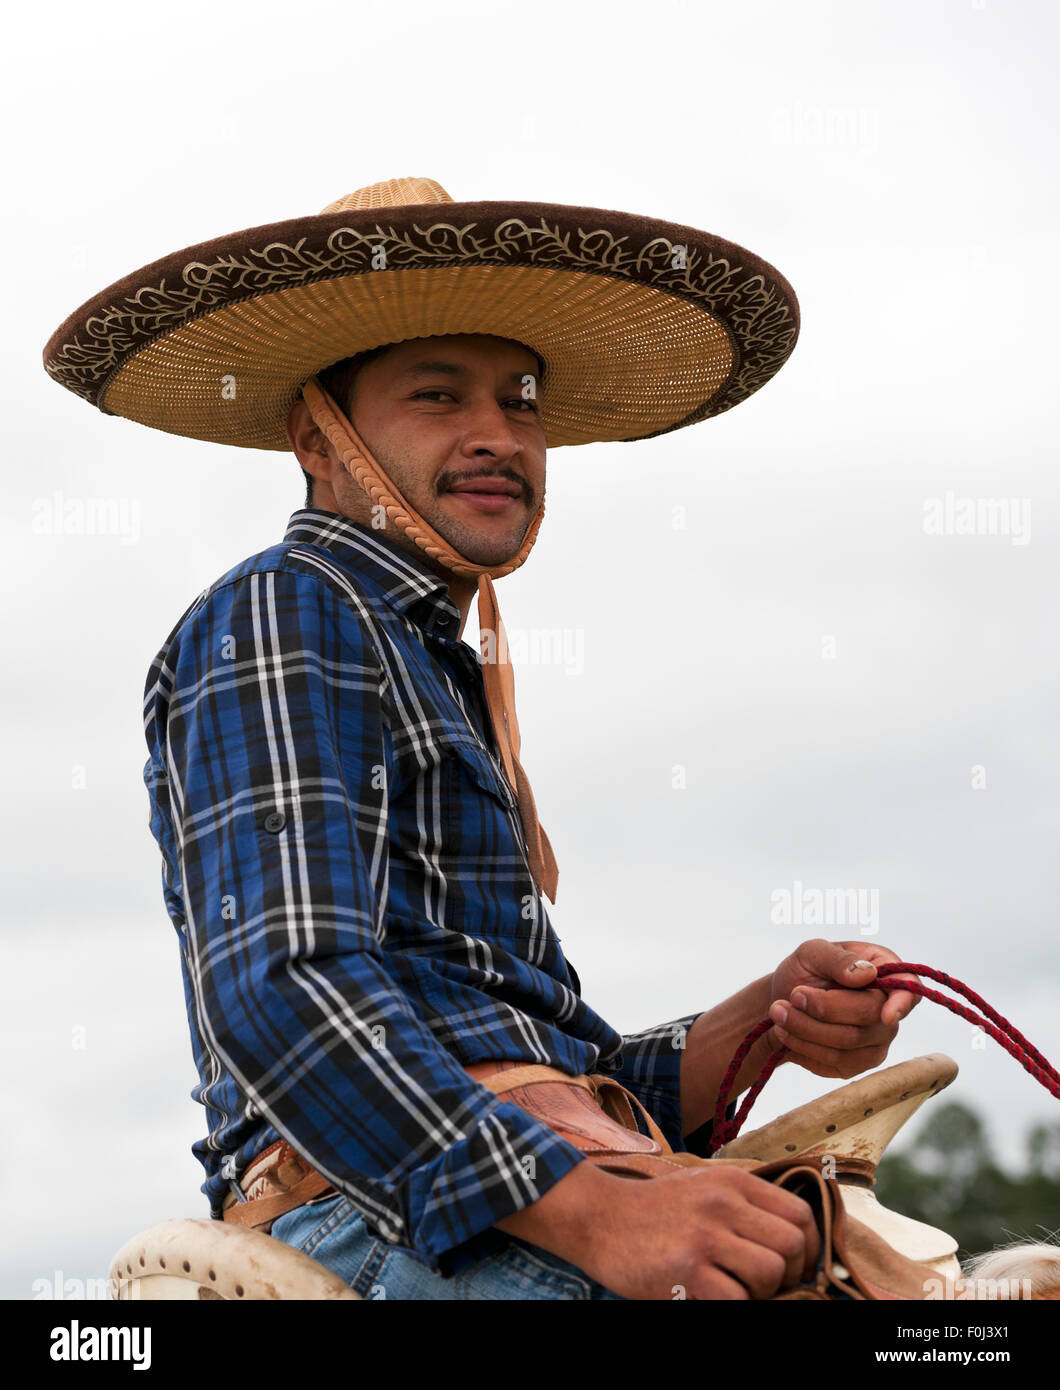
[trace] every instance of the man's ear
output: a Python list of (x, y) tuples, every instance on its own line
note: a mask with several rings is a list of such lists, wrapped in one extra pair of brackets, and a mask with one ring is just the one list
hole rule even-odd
[(315, 477), (330, 480), (332, 463), (325, 436), (314, 421), (303, 398), (299, 395), (292, 404), (286, 418), (285, 427), (290, 446), (304, 470)]

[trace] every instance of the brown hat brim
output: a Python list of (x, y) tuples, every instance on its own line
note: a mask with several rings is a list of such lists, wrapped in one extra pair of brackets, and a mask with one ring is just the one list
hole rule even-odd
[(796, 345), (799, 307), (791, 287), (773, 267), (737, 245), (686, 226), (613, 211), (536, 203), (446, 202), (328, 213), (252, 228), (173, 253), (112, 285), (69, 316), (43, 351), (45, 367), (57, 382), (104, 410), (174, 434), (245, 447), (288, 450), (284, 419), (303, 382), (334, 362), (380, 344), (458, 333), (489, 334), (526, 344), (547, 364), (540, 406), (548, 447), (653, 437), (719, 414), (750, 396), (777, 372)]

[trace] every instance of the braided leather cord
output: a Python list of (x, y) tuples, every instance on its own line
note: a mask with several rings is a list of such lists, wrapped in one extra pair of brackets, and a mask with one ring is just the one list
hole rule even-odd
[[(970, 988), (952, 976), (922, 964), (891, 962), (878, 967), (876, 978), (868, 988), (878, 987), (888, 992), (904, 990), (939, 1004), (985, 1031), (1056, 1098), (1060, 1099), (1060, 1073), (1013, 1025)], [(715, 1109), (710, 1150), (711, 1154), (736, 1138), (760, 1092), (789, 1049), (781, 1046), (768, 1058), (732, 1120), (727, 1122), (725, 1115), (729, 1093), (748, 1054), (756, 1041), (767, 1033), (774, 1024), (768, 1017), (753, 1027), (738, 1047), (721, 1082)], [(899, 974), (926, 976), (968, 999), (980, 1013), (917, 980), (894, 980), (887, 977)]]

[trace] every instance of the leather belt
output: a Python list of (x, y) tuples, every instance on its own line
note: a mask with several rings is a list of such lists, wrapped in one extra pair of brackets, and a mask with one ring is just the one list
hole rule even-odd
[(240, 1181), (230, 1180), (231, 1191), (222, 1202), (223, 1220), (269, 1233), (274, 1221), (287, 1212), (317, 1197), (340, 1194), (331, 1182), (315, 1170), (285, 1141), (281, 1140), (264, 1150), (246, 1169)]

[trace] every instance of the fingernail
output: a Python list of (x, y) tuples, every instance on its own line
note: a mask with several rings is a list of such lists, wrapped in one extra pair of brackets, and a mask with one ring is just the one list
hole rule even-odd
[(849, 973), (854, 973), (865, 968), (873, 968), (872, 963), (864, 960), (858, 960), (848, 967)]
[(770, 1016), (775, 1023), (781, 1025), (786, 1023), (788, 1015), (788, 1009), (785, 1004), (778, 1002), (773, 1005), (770, 1010)]
[(798, 1010), (805, 1011), (807, 1007), (807, 998), (804, 993), (795, 993), (792, 998), (792, 1002)]

